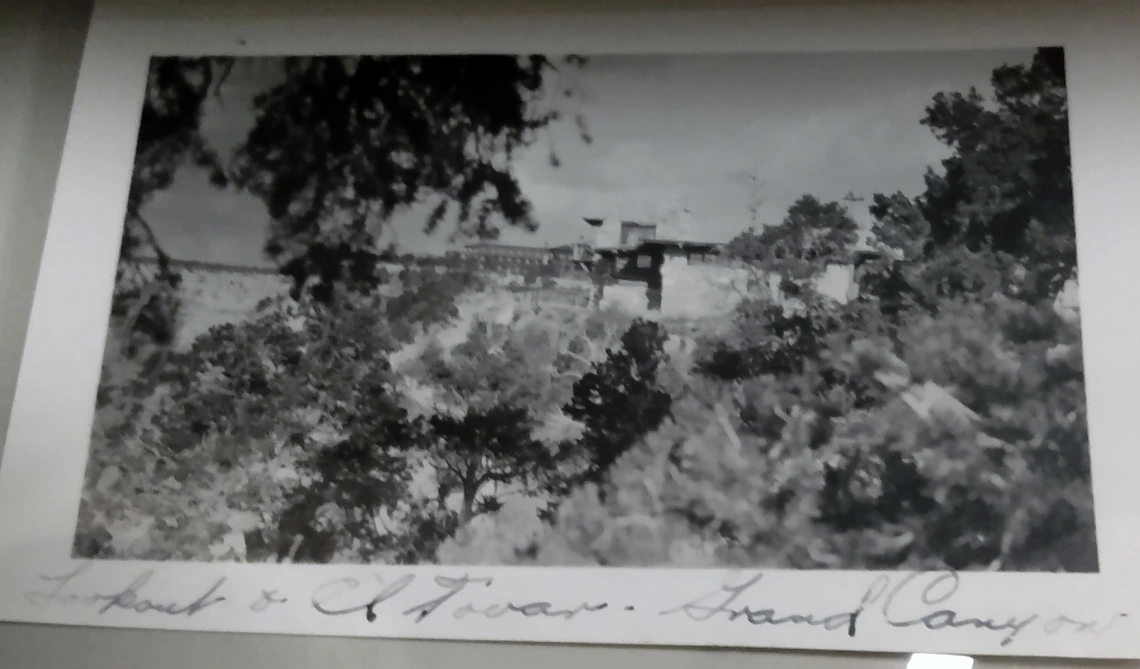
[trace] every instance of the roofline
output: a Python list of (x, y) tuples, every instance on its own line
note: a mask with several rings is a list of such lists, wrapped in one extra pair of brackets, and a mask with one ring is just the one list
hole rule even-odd
[(655, 247), (667, 247), (693, 251), (718, 251), (723, 248), (725, 244), (713, 242), (701, 242), (660, 239), (642, 240), (635, 246), (628, 246), (600, 247), (593, 250), (599, 253), (635, 253)]

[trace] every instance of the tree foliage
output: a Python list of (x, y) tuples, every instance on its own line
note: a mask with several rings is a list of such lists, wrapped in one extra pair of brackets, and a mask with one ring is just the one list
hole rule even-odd
[(583, 423), (584, 433), (575, 447), (584, 450), (589, 460), (581, 480), (598, 482), (611, 466), (645, 434), (657, 428), (667, 416), (671, 406), (671, 397), (658, 387), (657, 376), (664, 359), (664, 346), (667, 335), (658, 323), (640, 320), (634, 321), (621, 337), (620, 345), (608, 350), (604, 360), (598, 362), (574, 384), (571, 398), (564, 410), (566, 415)]
[(429, 456), (434, 463), (441, 498), (453, 489), (462, 495), (458, 521), (463, 527), (478, 513), (498, 509), (496, 496), (485, 493), (489, 485), (516, 486), (524, 494), (533, 494), (554, 464), (554, 450), (532, 435), (549, 405), (550, 378), (525, 372), (544, 368), (554, 350), (549, 339), (540, 342), (523, 330), (475, 319), (465, 339), (452, 349), (428, 348), (419, 362), (423, 369), (416, 377), (436, 392), (425, 427)]
[[(534, 141), (536, 133), (558, 117), (558, 112), (539, 107), (557, 63), (544, 57), (482, 56), (363, 57), (286, 58), (284, 81), (255, 98), (255, 124), (235, 156), (234, 172), (238, 185), (264, 200), (274, 224), (265, 248), (268, 255), (294, 283), (295, 295), (308, 285), (318, 300), (330, 301), (334, 286), (367, 291), (380, 283), (374, 271), (383, 249), (379, 246), (381, 227), (396, 211), (431, 197), (437, 202), (424, 227), (431, 232), (452, 213), (461, 233), (481, 237), (496, 237), (500, 222), (535, 229), (531, 208), (510, 168), (513, 155)], [(580, 59), (569, 59), (566, 66), (578, 66)]]
[(907, 260), (917, 261), (920, 271), (914, 279), (940, 298), (958, 291), (995, 290), (998, 285), (1023, 293), (1027, 299), (1043, 299), (1056, 294), (1075, 273), (1076, 255), (1064, 53), (1060, 48), (1039, 49), (1030, 64), (998, 67), (992, 77), (993, 96), (987, 97), (974, 88), (965, 93), (936, 94), (922, 121), (951, 151), (939, 170), (928, 170), (925, 191), (912, 199), (899, 194), (875, 196), (871, 211), (879, 222), (875, 232), (885, 244), (905, 250)]
[[(189, 163), (210, 170), (215, 183), (224, 184), (225, 180), (218, 157), (201, 137), (200, 126), (207, 97), (225, 79), (233, 59), (202, 58), (189, 59), (156, 58), (151, 61), (144, 95), (116, 279), (112, 319), (123, 331), (123, 341), (118, 342), (130, 356), (136, 355), (139, 347), (148, 343), (168, 345), (173, 339), (178, 319), (177, 291), (181, 277), (170, 265), (171, 259), (141, 211), (155, 194), (171, 185), (180, 168)], [(137, 263), (141, 256), (157, 260), (157, 272), (148, 272)]]
[(790, 206), (786, 216), (779, 224), (766, 226), (759, 231), (748, 230), (729, 241), (725, 250), (727, 256), (753, 265), (762, 266), (769, 272), (781, 277), (781, 289), (795, 297), (832, 264), (845, 264), (850, 262), (851, 247), (858, 241), (858, 226), (845, 207), (837, 202), (823, 202), (809, 194), (801, 197)]
[[(159, 284), (140, 279), (121, 267), (116, 315), (143, 313), (128, 319), (128, 332), (167, 344), (176, 325), (178, 280), (160, 241), (140, 214), (152, 195), (170, 186), (179, 168), (191, 164), (208, 169), (218, 188), (231, 184), (263, 199), (274, 224), (265, 245), (266, 255), (294, 283), (293, 297), (308, 289), (321, 302), (331, 302), (336, 291), (368, 292), (385, 278), (376, 265), (391, 249), (381, 243), (385, 224), (396, 211), (427, 200), (436, 202), (424, 226), (429, 232), (451, 218), (460, 234), (494, 238), (503, 224), (535, 229), (531, 207), (511, 170), (514, 155), (537, 140), (539, 132), (566, 112), (558, 104), (578, 94), (573, 72), (587, 61), (574, 55), (558, 61), (541, 56), (465, 56), (292, 57), (284, 59), (279, 81), (254, 99), (255, 121), (246, 139), (226, 161), (204, 140), (199, 127), (211, 95), (220, 95), (236, 62), (233, 58), (155, 58), (152, 63), (142, 115), (122, 252), (125, 263), (144, 247), (159, 260)], [(577, 117), (582, 139), (592, 141), (583, 118)]]
[(753, 263), (761, 263), (775, 271), (788, 270), (794, 277), (809, 276), (818, 272), (830, 262), (844, 262), (849, 247), (857, 241), (857, 225), (845, 207), (837, 202), (824, 202), (809, 194), (800, 197), (791, 205), (784, 219), (777, 224), (764, 226), (759, 232), (752, 228), (728, 242), (726, 252), (730, 256)]
[[(82, 556), (212, 559), (581, 565), (764, 566), (795, 568), (1097, 570), (1079, 316), (1056, 302), (1076, 271), (1062, 63), (1048, 48), (1027, 65), (997, 68), (990, 99), (976, 91), (936, 95), (922, 120), (952, 152), (917, 196), (878, 194), (870, 204), (875, 227), (863, 232), (843, 205), (804, 195), (778, 223), (742, 234), (728, 245), (735, 261), (786, 279), (780, 295), (754, 284), (722, 322), (641, 318), (614, 308), (539, 304), (495, 279), (457, 267), (406, 267), (389, 275), (332, 272), (318, 254), (375, 247), (367, 226), (428, 192), (457, 208), (461, 224), (480, 230), (481, 197), (493, 197), (505, 219), (525, 225), (526, 210), (479, 168), (481, 158), (442, 135), (421, 136), (416, 124), (448, 109), (464, 110), (449, 127), (495, 142), (524, 143), (543, 121), (527, 114), (536, 62), (479, 61), (523, 77), (487, 95), (510, 104), (484, 113), (482, 93), (431, 84), (459, 62), (422, 61), (434, 74), (382, 59), (290, 61), (286, 82), (258, 101), (261, 117), (243, 156), (247, 187), (278, 203), (276, 235), (299, 242), (278, 251), (306, 275), (337, 286), (336, 300), (320, 289), (266, 302), (251, 319), (212, 329), (166, 359), (150, 381), (124, 384), (131, 408), (118, 398), (101, 406), (75, 549)], [(384, 120), (391, 91), (378, 84), (352, 83), (362, 67), (380, 68), (390, 77), (364, 76), (415, 92), (427, 116)], [(861, 295), (845, 302), (821, 294), (813, 283), (828, 265), (858, 261)], [(293, 141), (344, 163), (288, 164), (272, 148)], [(356, 97), (351, 109), (302, 103), (323, 86)], [(855, 252), (862, 233), (878, 257)], [(427, 157), (418, 163), (398, 157), (418, 147)], [(302, 120), (317, 131), (290, 136)]]

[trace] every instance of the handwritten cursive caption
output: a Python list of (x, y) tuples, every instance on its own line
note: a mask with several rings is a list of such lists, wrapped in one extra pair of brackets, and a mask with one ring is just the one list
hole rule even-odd
[[(421, 587), (425, 578), (410, 573), (389, 581), (375, 574), (370, 582), (347, 576), (323, 582), (299, 601), (274, 588), (255, 588), (255, 594), (238, 598), (227, 577), (220, 577), (192, 596), (177, 598), (162, 595), (155, 569), (145, 569), (121, 587), (92, 589), (91, 562), (62, 573), (39, 575), (37, 587), (24, 593), (26, 601), (34, 606), (83, 607), (100, 616), (116, 612), (191, 618), (205, 611), (242, 609), (256, 615), (279, 606), (303, 606), (321, 617), (359, 617), (370, 623), (389, 616), (405, 617), (417, 624), (443, 615), (459, 620), (475, 617), (491, 620), (515, 617), (570, 621), (587, 616), (628, 614), (639, 610), (636, 602), (617, 604), (602, 600), (559, 603), (539, 599), (514, 601), (494, 598), (494, 579), (466, 574), (430, 576), (427, 587)], [(952, 601), (961, 589), (961, 576), (955, 572), (921, 572), (875, 577), (857, 599), (826, 611), (790, 611), (755, 603), (763, 600), (764, 573), (731, 576), (720, 585), (676, 605), (649, 613), (660, 618), (682, 618), (701, 625), (736, 624), (770, 627), (805, 627), (855, 638), (868, 624), (932, 631), (968, 629), (991, 633), (1001, 647), (1011, 646), (1026, 630), (1035, 629), (1045, 634), (1104, 634), (1129, 616), (1121, 611), (1102, 620), (1082, 620), (1062, 613), (985, 616), (956, 610)]]

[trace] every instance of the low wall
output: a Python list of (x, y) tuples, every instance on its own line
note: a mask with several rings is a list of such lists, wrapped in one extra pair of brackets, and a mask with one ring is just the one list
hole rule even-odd
[[(662, 267), (662, 315), (666, 317), (689, 318), (715, 317), (729, 313), (748, 292), (749, 286), (756, 282), (766, 282), (773, 298), (779, 299), (779, 276), (765, 275), (750, 268), (697, 263), (689, 264), (684, 258), (669, 258)], [(831, 265), (816, 282), (816, 288), (822, 293), (842, 303), (855, 296), (853, 267), (849, 265)]]
[(291, 286), (288, 279), (278, 274), (211, 271), (199, 270), (182, 270), (181, 292), (183, 299), (182, 323), (178, 335), (177, 344), (183, 347), (214, 326), (244, 320), (250, 317), (261, 300), (286, 294)]
[(746, 268), (732, 267), (708, 264), (690, 264), (683, 258), (667, 258), (662, 267), (662, 297), (661, 312), (663, 317), (678, 318), (699, 318), (720, 316), (731, 312), (747, 292), (750, 281), (760, 279), (754, 272)]
[[(213, 326), (248, 318), (262, 299), (284, 295), (289, 290), (289, 281), (279, 274), (250, 271), (223, 271), (214, 269), (182, 268), (183, 320), (177, 343), (184, 346)], [(765, 280), (752, 269), (700, 263), (689, 264), (684, 258), (670, 258), (662, 266), (662, 305), (658, 316), (669, 318), (708, 318), (729, 314), (746, 293), (751, 280)], [(644, 316), (650, 316), (645, 283), (623, 281), (606, 286), (601, 304)], [(527, 292), (533, 300), (562, 302), (585, 306), (592, 291), (591, 284), (585, 280), (555, 279), (552, 285), (528, 288)], [(817, 284), (820, 291), (840, 301), (851, 298), (852, 272), (850, 266), (831, 266)], [(770, 290), (776, 295), (777, 278), (771, 275), (767, 280)], [(501, 277), (506, 284), (510, 282), (518, 277)], [(393, 273), (398, 273), (399, 266), (392, 266)]]

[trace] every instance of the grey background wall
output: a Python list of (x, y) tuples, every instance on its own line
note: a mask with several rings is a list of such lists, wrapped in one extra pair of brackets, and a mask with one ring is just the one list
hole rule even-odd
[[(129, 631), (0, 624), (0, 669), (82, 667), (86, 669), (191, 668), (287, 669), (318, 666), (382, 666), (386, 668), (464, 666), (473, 669), (542, 665), (556, 669), (645, 665), (662, 668), (759, 666), (775, 668), (903, 668), (907, 657), (885, 656), (454, 643)], [(5, 434), (34, 286), (92, 0), (0, 0), (0, 435)], [(851, 4), (873, 0), (600, 0), (419, 0), (344, 0), (316, 3), (303, 0), (196, 0), (111, 0), (107, 5), (112, 11), (149, 15), (211, 13), (254, 15), (296, 15), (317, 11), (329, 13), (457, 13), (525, 11), (602, 11), (754, 6), (760, 4)], [(979, 659), (977, 667), (1074, 667), (1074, 662)], [(985, 0), (908, 0), (962, 6), (963, 11), (978, 10)], [(1140, 663), (1085, 663), (1087, 667), (1136, 666)], [(1025, 11), (1057, 4), (1024, 2)], [(1071, 0), (1084, 6), (1089, 0)]]

